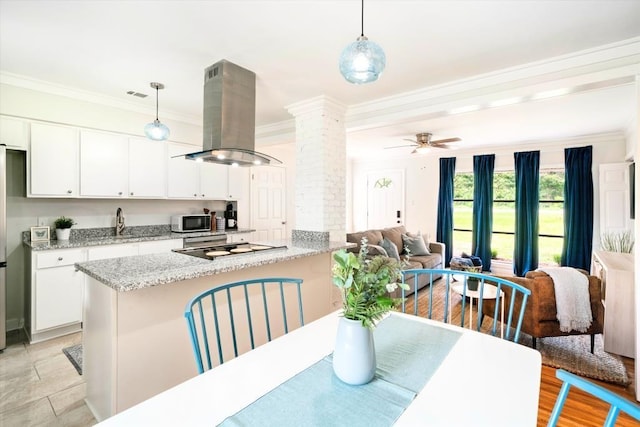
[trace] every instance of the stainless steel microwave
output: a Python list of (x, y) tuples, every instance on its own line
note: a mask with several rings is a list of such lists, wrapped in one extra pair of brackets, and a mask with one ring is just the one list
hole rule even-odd
[(211, 216), (206, 214), (189, 214), (185, 215), (175, 215), (171, 217), (171, 231), (176, 232), (187, 232), (210, 231), (211, 227)]

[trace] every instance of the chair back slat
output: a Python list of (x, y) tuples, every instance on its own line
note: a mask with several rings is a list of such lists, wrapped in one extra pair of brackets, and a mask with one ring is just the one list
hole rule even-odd
[(549, 427), (555, 427), (557, 424), (570, 389), (573, 386), (582, 390), (609, 404), (610, 408), (602, 426), (609, 427), (614, 427), (620, 412), (624, 412), (633, 418), (640, 421), (640, 406), (633, 402), (618, 395), (612, 391), (576, 375), (560, 369), (556, 370), (556, 377), (563, 382), (547, 425)]
[[(184, 313), (186, 320), (198, 371), (202, 373), (217, 364), (222, 364), (229, 355), (236, 357), (243, 352), (269, 341), (280, 335), (288, 333), (291, 328), (304, 326), (304, 321), (301, 288), (302, 279), (290, 278), (261, 278), (224, 284), (202, 292), (194, 297), (188, 302)], [(290, 303), (291, 298), (297, 298), (297, 321), (292, 323), (288, 317), (295, 310)], [(212, 350), (217, 347), (218, 360), (214, 361), (211, 355)]]
[[(501, 322), (500, 333), (504, 328), (504, 334), (503, 338), (517, 342), (519, 338), (527, 301), (531, 292), (526, 288), (511, 281), (486, 274), (466, 271), (435, 269), (411, 269), (402, 271), (403, 281), (411, 287), (414, 300), (414, 314), (418, 315), (418, 283), (428, 283), (428, 290), (429, 298), (427, 312), (424, 317), (436, 320), (441, 320), (446, 323), (451, 323), (452, 295), (455, 286), (455, 293), (460, 295), (460, 326), (464, 328), (466, 324), (468, 303), (476, 305), (477, 311), (469, 321), (476, 323), (474, 327), (477, 331), (482, 331), (485, 314), (484, 305), (491, 301), (494, 307), (489, 306), (487, 314), (492, 318), (492, 323), (488, 333), (498, 337), (498, 327)], [(442, 319), (434, 319), (434, 289), (437, 285), (444, 287), (444, 301)], [(478, 284), (478, 291), (469, 290), (469, 279), (475, 279)], [(401, 306), (403, 312), (407, 312), (406, 295), (403, 289), (401, 295), (403, 299)], [(488, 294), (490, 286), (495, 288), (495, 296)], [(459, 282), (459, 285), (453, 285), (453, 281)], [(505, 313), (500, 312), (504, 306)], [(435, 277), (441, 278), (435, 281)]]

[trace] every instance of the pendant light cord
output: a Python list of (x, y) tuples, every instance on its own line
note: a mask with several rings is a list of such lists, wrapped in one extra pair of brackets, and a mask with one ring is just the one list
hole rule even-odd
[(364, 0), (362, 0), (361, 3), (361, 36), (364, 36)]
[(158, 115), (159, 110), (158, 101), (159, 100), (158, 95), (159, 89), (157, 85), (156, 87), (156, 120), (159, 120)]

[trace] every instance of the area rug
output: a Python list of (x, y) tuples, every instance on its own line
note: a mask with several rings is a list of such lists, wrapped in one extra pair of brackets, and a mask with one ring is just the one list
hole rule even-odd
[(82, 344), (78, 344), (73, 346), (62, 349), (63, 354), (64, 353), (80, 375), (82, 375), (83, 355)]
[[(552, 367), (563, 369), (582, 376), (616, 384), (627, 386), (630, 382), (622, 359), (617, 355), (605, 352), (603, 348), (603, 339), (601, 334), (595, 336), (594, 354), (590, 353), (590, 335), (582, 335), (559, 337), (549, 337), (537, 339), (537, 348), (542, 356), (542, 364)], [(519, 343), (531, 346), (531, 337), (523, 333)]]
[[(630, 383), (623, 361), (619, 356), (605, 352), (603, 348), (603, 339), (601, 334), (595, 336), (594, 354), (590, 354), (590, 335), (579, 335), (563, 337), (550, 337), (537, 339), (537, 350), (542, 354), (542, 363), (547, 366), (563, 369), (582, 376), (625, 386)], [(444, 311), (444, 286), (435, 285), (433, 292), (433, 319), (442, 320)], [(425, 317), (428, 312), (429, 294), (427, 286), (418, 293), (418, 314)], [(460, 324), (461, 297), (454, 295), (451, 300), (452, 307), (450, 323)], [(519, 343), (531, 347), (531, 337), (521, 332)], [(412, 295), (407, 300), (407, 313), (413, 313), (414, 299)], [(482, 328), (483, 333), (489, 331), (490, 319), (486, 318)]]

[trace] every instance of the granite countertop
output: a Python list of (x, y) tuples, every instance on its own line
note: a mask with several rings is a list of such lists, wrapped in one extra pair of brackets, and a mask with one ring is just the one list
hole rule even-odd
[(271, 264), (308, 256), (331, 252), (356, 245), (352, 243), (320, 241), (279, 240), (277, 241), (263, 241), (254, 243), (275, 246), (287, 245), (286, 247), (262, 252), (241, 254), (209, 260), (173, 252), (169, 253), (133, 256), (84, 262), (75, 264), (76, 268), (81, 271), (119, 292), (123, 292), (228, 272), (256, 266)]
[(188, 237), (221, 236), (229, 234), (248, 233), (254, 231), (253, 229), (241, 229), (231, 230), (227, 229), (226, 231), (181, 233), (166, 231), (149, 234), (133, 234), (117, 237), (113, 235), (109, 236), (91, 236), (76, 238), (64, 241), (55, 240), (32, 242), (28, 239), (28, 235), (26, 233), (22, 243), (29, 247), (34, 251), (39, 251), (97, 246), (152, 241), (168, 240), (173, 239), (182, 239)]

